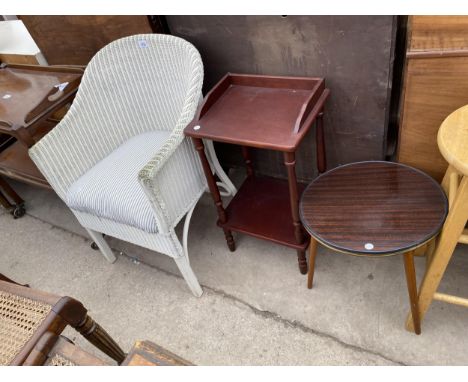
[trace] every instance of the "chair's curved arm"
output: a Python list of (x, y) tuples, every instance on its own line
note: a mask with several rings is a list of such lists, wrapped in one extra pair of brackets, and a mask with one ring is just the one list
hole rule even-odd
[(205, 178), (203, 174), (201, 164), (191, 141), (179, 133), (174, 132), (160, 149), (138, 174), (139, 181), (152, 204), (158, 224), (159, 233), (167, 234), (178, 222), (199, 198), (206, 188)]

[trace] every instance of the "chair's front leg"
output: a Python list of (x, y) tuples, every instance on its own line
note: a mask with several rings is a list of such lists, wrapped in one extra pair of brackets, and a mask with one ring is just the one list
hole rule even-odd
[[(86, 229), (88, 233), (94, 241), (98, 248), (104, 256), (110, 263), (114, 263), (116, 261), (116, 257), (104, 238), (102, 234), (96, 231), (86, 228)], [(95, 248), (92, 245), (93, 249)]]
[(106, 354), (113, 359), (119, 364), (123, 362), (126, 356), (124, 352), (119, 346), (102, 327), (98, 324), (87, 314), (82, 323), (74, 328), (79, 332), (91, 343)]
[(183, 256), (183, 257), (174, 258), (175, 261), (183, 277), (193, 294), (197, 297), (201, 297), (203, 291), (191, 267), (187, 257)]

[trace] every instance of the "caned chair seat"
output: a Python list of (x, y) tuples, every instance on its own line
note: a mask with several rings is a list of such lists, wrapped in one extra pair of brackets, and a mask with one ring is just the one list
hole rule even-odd
[(137, 228), (149, 233), (158, 233), (157, 222), (150, 202), (138, 180), (138, 173), (151, 159), (163, 145), (170, 135), (169, 131), (154, 131), (137, 135), (122, 144), (109, 155), (99, 162), (71, 185), (67, 193), (67, 205), (74, 210), (91, 214), (95, 216), (108, 219)]
[(0, 366), (9, 365), (30, 339), (47, 316), (51, 310), (52, 306), (43, 302), (34, 300), (0, 290)]
[(440, 151), (445, 160), (459, 172), (464, 175), (468, 175), (468, 105), (466, 105), (452, 113), (444, 120), (438, 132), (437, 142)]
[[(58, 296), (17, 284), (0, 273), (0, 366), (9, 365), (43, 365), (49, 350), (57, 341), (61, 333), (68, 325), (74, 328), (90, 342), (120, 364), (125, 359), (125, 353), (105, 331), (87, 313), (86, 309), (80, 302), (69, 297)], [(66, 361), (58, 358), (53, 361), (58, 365)], [(74, 352), (62, 353), (63, 358), (67, 358)]]

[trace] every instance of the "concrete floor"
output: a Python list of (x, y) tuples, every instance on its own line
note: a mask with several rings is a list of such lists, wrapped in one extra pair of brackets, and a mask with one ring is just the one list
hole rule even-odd
[[(100, 253), (91, 249), (89, 238), (62, 201), (53, 192), (11, 182), (27, 203), (27, 216), (16, 220), (0, 209), (0, 272), (22, 283), (29, 283), (32, 287), (77, 298), (89, 309), (90, 313), (127, 351), (136, 339), (148, 339), (199, 365), (466, 365), (468, 361), (468, 312), (465, 308), (434, 302), (423, 323), (423, 335), (417, 336), (404, 330), (404, 322), (409, 307), (402, 258), (397, 256), (377, 260), (341, 255), (320, 247), (316, 265), (316, 273), (313, 290), (306, 289), (306, 277), (298, 272), (295, 251), (243, 235), (235, 235), (237, 250), (232, 254), (227, 249), (222, 231), (215, 226), (216, 214), (209, 195), (204, 195), (194, 212), (189, 239), (189, 249), (192, 266), (205, 292), (201, 298), (192, 297), (172, 260), (166, 256), (110, 238), (110, 245), (120, 256), (115, 264), (108, 264)], [(468, 295), (468, 246), (459, 246), (443, 280), (441, 291)], [(72, 330), (67, 330), (67, 335), (92, 353), (99, 354)], [(419, 280), (424, 270), (424, 259), (417, 258), (416, 263)]]

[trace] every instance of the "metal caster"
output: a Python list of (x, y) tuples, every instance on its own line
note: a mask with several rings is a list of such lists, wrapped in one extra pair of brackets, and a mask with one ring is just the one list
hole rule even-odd
[(12, 214), (15, 220), (16, 219), (24, 216), (26, 212), (26, 210), (23, 204), (21, 204), (15, 206), (12, 212)]

